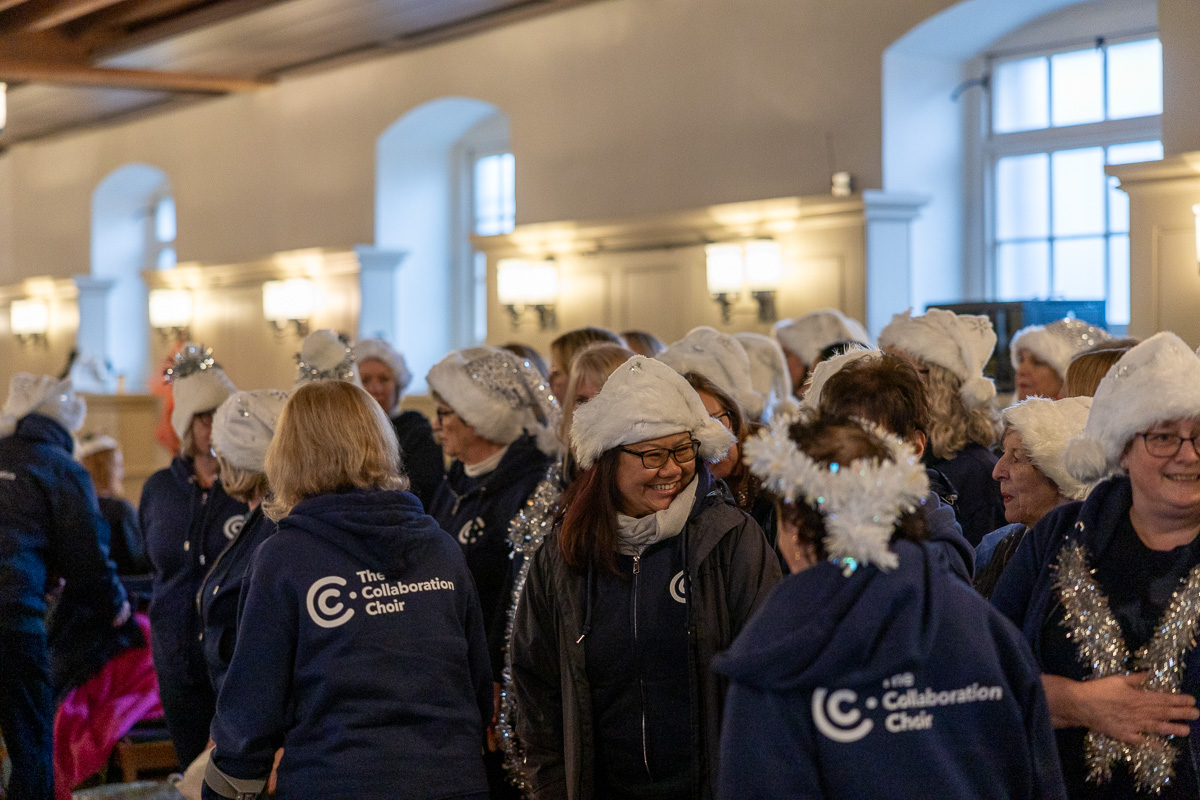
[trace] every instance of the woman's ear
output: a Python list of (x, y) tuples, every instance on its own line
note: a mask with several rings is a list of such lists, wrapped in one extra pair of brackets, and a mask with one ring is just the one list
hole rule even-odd
[(908, 442), (913, 448), (918, 460), (922, 460), (927, 443), (927, 436), (922, 430), (917, 430), (909, 437)]

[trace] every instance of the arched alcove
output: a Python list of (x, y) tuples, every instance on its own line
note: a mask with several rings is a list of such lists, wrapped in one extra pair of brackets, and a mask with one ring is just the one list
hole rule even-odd
[(495, 106), (473, 98), (447, 97), (425, 103), (402, 116), (381, 135), (377, 143), (376, 247), (406, 253), (396, 285), (396, 345), (404, 352), (417, 379), (409, 391), (423, 391), (423, 376), (447, 351), (481, 342), (486, 328), (486, 306), (481, 295), (482, 275), (469, 241), (476, 215), (474, 205), (474, 167), (480, 157), (509, 150), (509, 119)]
[(148, 367), (149, 347), (149, 328), (146, 287), (140, 273), (145, 269), (168, 268), (174, 265), (175, 212), (169, 179), (165, 172), (153, 166), (135, 163), (125, 165), (108, 174), (94, 190), (92, 201), (91, 281), (80, 284), (80, 324), (78, 346), (80, 358), (108, 362), (114, 375), (124, 376), (126, 387), (132, 391), (144, 390)]

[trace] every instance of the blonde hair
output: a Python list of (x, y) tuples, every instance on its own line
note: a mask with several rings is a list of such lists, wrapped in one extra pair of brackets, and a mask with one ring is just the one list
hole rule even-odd
[(929, 409), (928, 435), (932, 454), (939, 459), (952, 459), (970, 442), (990, 449), (997, 443), (999, 436), (999, 416), (991, 401), (967, 410), (960, 394), (962, 380), (945, 368), (922, 361), (921, 366), (928, 368), (926, 386)]
[(85, 468), (91, 477), (98, 496), (110, 496), (118, 498), (123, 497), (123, 490), (120, 482), (116, 480), (116, 456), (119, 451), (115, 448), (109, 448), (92, 454), (81, 459), (80, 462)]
[(1131, 348), (1127, 347), (1105, 347), (1090, 349), (1074, 357), (1068, 367), (1063, 396), (1067, 397), (1094, 396), (1096, 390), (1109, 369)]
[(272, 520), (278, 520), (290, 513), (293, 507), (303, 500), (349, 488), (366, 489), (407, 489), (409, 484), (400, 464), (399, 447), (393, 427), (380, 406), (365, 390), (348, 382), (333, 380), (317, 380), (297, 388), (287, 402), (278, 420), (275, 433), (267, 452), (265, 470), (273, 496), (263, 504), (264, 511)]
[(598, 342), (586, 346), (575, 354), (569, 367), (570, 376), (566, 393), (563, 402), (561, 437), (563, 442), (569, 446), (570, 440), (570, 430), (576, 405), (575, 401), (579, 387), (585, 380), (600, 388), (615, 369), (634, 355), (633, 351), (619, 345), (607, 342)]
[(227, 495), (242, 502), (248, 503), (256, 499), (265, 497), (269, 492), (269, 481), (264, 473), (245, 469), (235, 466), (228, 462), (222, 454), (218, 452), (216, 456), (222, 488)]

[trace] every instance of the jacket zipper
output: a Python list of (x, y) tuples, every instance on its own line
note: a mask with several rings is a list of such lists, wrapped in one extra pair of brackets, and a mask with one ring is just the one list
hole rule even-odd
[(640, 565), (640, 556), (634, 556), (632, 568), (633, 576), (632, 584), (633, 592), (633, 630), (635, 642), (639, 655), (639, 687), (641, 714), (641, 727), (643, 759), (648, 779), (653, 780), (650, 769), (648, 758), (647, 728), (645, 708), (645, 689), (640, 667), (640, 644), (638, 640), (638, 596)]

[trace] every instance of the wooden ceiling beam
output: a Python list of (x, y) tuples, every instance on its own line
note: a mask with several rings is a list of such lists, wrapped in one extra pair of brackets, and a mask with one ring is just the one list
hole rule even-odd
[(140, 0), (140, 2), (128, 3), (104, 11), (85, 21), (90, 27), (101, 28), (121, 28), (143, 24), (167, 17), (171, 17), (185, 13), (192, 13), (207, 4), (197, 0)]
[(30, 0), (0, 0), (0, 12), (3, 12), (20, 5), (29, 1)]
[(28, 19), (19, 24), (21, 29), (32, 31), (45, 31), (124, 2), (124, 0), (58, 0), (34, 11), (35, 6), (25, 6), (30, 10)]
[(256, 91), (272, 84), (270, 80), (173, 72), (92, 67), (72, 64), (15, 60), (0, 58), (0, 81), (61, 84), (82, 86), (209, 94), (221, 94)]

